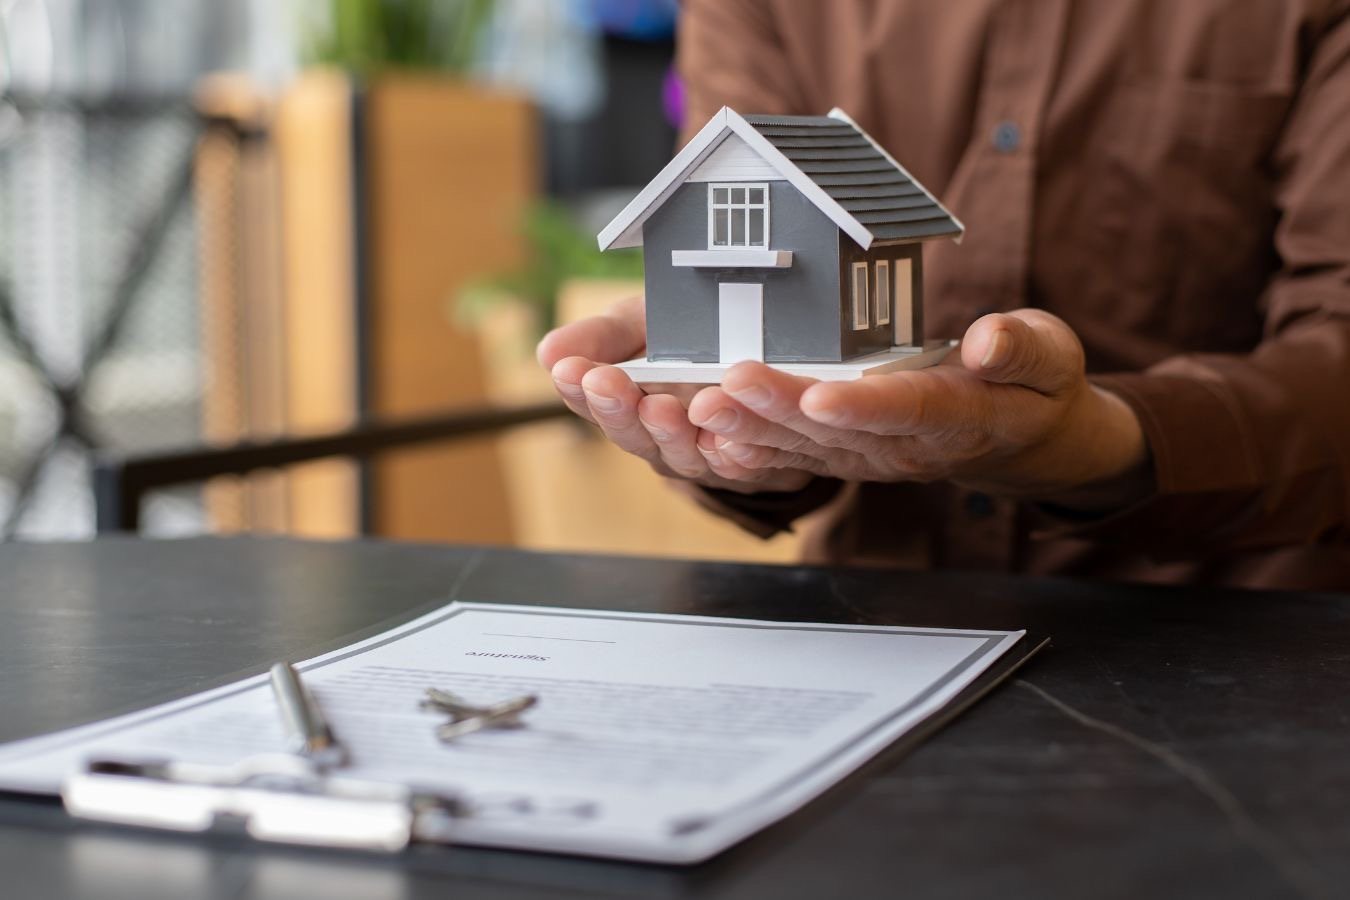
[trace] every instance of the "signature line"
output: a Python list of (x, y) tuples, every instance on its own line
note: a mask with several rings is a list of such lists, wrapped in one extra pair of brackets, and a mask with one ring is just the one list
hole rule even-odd
[(537, 639), (579, 642), (615, 644), (617, 641), (595, 640), (567, 638), (544, 636), (496, 633), (481, 633), (485, 636), (496, 636)]

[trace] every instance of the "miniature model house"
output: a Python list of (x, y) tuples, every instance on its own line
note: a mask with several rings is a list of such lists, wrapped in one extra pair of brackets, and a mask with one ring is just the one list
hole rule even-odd
[(933, 363), (946, 353), (948, 343), (925, 347), (922, 317), (922, 240), (961, 236), (964, 227), (865, 132), (838, 109), (825, 116), (744, 116), (724, 107), (598, 236), (601, 249), (643, 246), (646, 284), (647, 358), (622, 364), (635, 380), (714, 382), (735, 362), (757, 359), (794, 373), (833, 380)]

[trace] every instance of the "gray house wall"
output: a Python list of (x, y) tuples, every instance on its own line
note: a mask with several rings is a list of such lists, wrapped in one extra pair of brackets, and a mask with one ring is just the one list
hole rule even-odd
[[(895, 299), (899, 291), (899, 284), (894, 284), (892, 295), (892, 323), (878, 326), (876, 319), (875, 261), (912, 259), (913, 333), (916, 344), (923, 344), (922, 244), (914, 242), (899, 244), (874, 244), (867, 251), (840, 230), (838, 234), (839, 249), (840, 309), (839, 327), (842, 340), (843, 357), (846, 359), (888, 349), (893, 344), (895, 323)], [(852, 265), (858, 262), (867, 262), (869, 274), (869, 330), (852, 330)], [(896, 278), (893, 264), (890, 277)]]
[(718, 281), (764, 282), (765, 359), (769, 362), (825, 362), (841, 360), (839, 228), (786, 181), (770, 181), (769, 186), (769, 250), (793, 250), (793, 264), (787, 269), (718, 269), (671, 266), (671, 251), (708, 249), (708, 183), (683, 183), (643, 225), (646, 291), (648, 358), (716, 362), (718, 357)]

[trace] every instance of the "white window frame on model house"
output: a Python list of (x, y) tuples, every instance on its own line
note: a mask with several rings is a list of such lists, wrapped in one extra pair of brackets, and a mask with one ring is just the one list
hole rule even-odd
[(851, 274), (852, 326), (854, 330), (865, 330), (870, 327), (869, 316), (868, 262), (853, 262)]
[(888, 260), (877, 260), (875, 264), (876, 268), (875, 277), (876, 312), (875, 321), (876, 325), (885, 325), (890, 324), (891, 320), (892, 293), (890, 275), (890, 266)]
[[(767, 182), (732, 182), (728, 183), (708, 183), (708, 250), (758, 248), (767, 250), (769, 235), (769, 186)], [(761, 241), (750, 242), (750, 228), (753, 212), (758, 212), (762, 217)], [(719, 212), (726, 215), (726, 242), (717, 243), (716, 225)], [(743, 241), (738, 243), (733, 241), (734, 226), (739, 219)], [(751, 191), (759, 190), (760, 202), (750, 202)]]

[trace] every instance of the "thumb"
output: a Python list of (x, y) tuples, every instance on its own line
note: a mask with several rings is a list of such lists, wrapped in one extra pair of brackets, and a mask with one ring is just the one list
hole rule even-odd
[(1084, 353), (1078, 338), (1064, 321), (1049, 313), (1033, 309), (1023, 309), (1004, 314), (987, 315), (973, 323), (967, 331), (961, 346), (961, 360), (966, 369), (988, 382), (1020, 385), (1047, 395), (1058, 395), (1077, 385), (1084, 378)]

